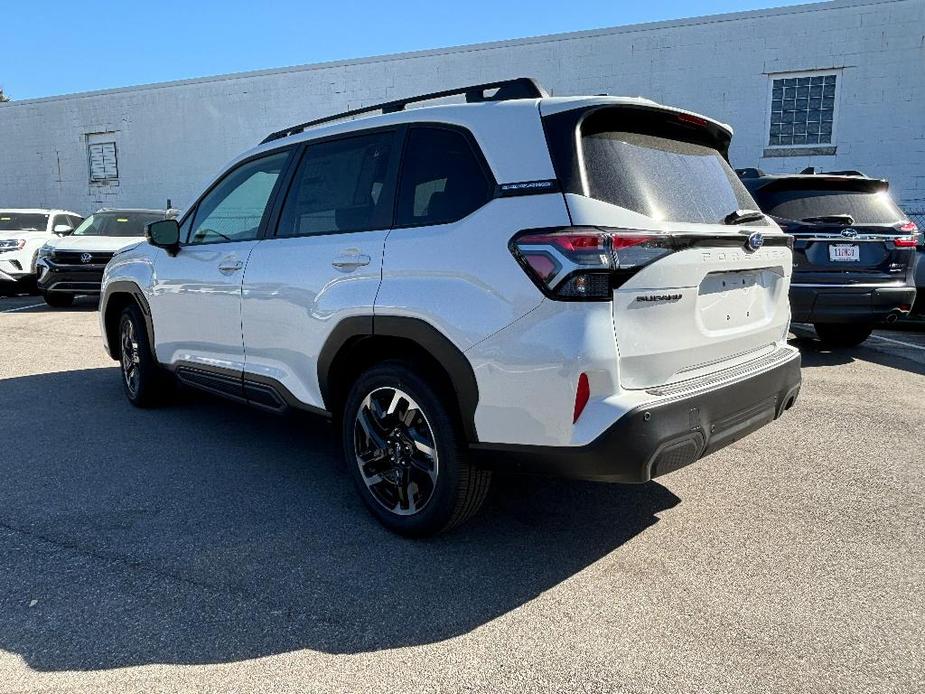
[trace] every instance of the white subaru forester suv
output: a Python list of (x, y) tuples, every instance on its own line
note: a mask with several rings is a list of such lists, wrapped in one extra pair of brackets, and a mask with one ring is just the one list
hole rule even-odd
[[(125, 394), (142, 408), (160, 402), (176, 380), (271, 411), (305, 410), (331, 417), (340, 427), (347, 466), (366, 505), (386, 527), (407, 535), (427, 535), (454, 526), (476, 512), (498, 467), (621, 482), (644, 482), (689, 464), (774, 420), (795, 402), (800, 386), (800, 354), (788, 344), (791, 240), (761, 214), (726, 160), (731, 128), (705, 117), (638, 98), (592, 97), (550, 98), (530, 79), (518, 79), (393, 102), (287, 128), (232, 162), (178, 221), (166, 220), (148, 225), (148, 243), (116, 255), (105, 270), (100, 315), (106, 349), (121, 365)], [(407, 103), (464, 94), (467, 102), (406, 109)]]

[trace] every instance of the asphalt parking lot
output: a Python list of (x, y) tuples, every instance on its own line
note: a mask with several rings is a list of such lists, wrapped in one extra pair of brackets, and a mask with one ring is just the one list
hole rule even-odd
[(189, 392), (164, 410), (138, 411), (124, 401), (115, 364), (102, 352), (94, 303), (83, 301), (70, 310), (48, 310), (34, 297), (0, 299), (0, 691), (317, 691), (920, 692), (925, 690), (925, 406), (925, 330), (884, 331), (857, 349), (835, 352), (822, 349), (809, 330), (795, 329), (804, 360), (802, 400), (784, 418), (729, 448), (649, 485), (632, 487), (516, 477), (502, 478), (476, 522), (433, 541), (407, 541), (390, 535), (368, 517), (351, 488), (327, 425), (306, 418), (276, 417)]

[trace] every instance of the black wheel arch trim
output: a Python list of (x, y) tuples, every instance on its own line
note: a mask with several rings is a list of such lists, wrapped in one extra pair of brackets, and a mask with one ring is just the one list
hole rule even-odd
[(333, 401), (332, 367), (337, 356), (349, 341), (358, 338), (380, 336), (406, 339), (415, 343), (434, 357), (448, 374), (455, 393), (461, 416), (464, 433), (470, 443), (478, 442), (474, 418), (479, 396), (475, 374), (468, 360), (460, 349), (444, 334), (422, 319), (402, 316), (377, 315), (373, 316), (357, 316), (346, 318), (339, 323), (330, 334), (319, 355), (318, 362), (318, 378), (322, 399), (328, 409)]
[[(112, 343), (105, 319), (110, 300), (117, 295), (127, 294), (132, 297), (141, 310), (145, 323), (145, 329), (150, 351), (154, 359), (158, 363), (155, 347), (155, 334), (151, 311), (147, 300), (139, 286), (133, 282), (125, 280), (111, 282), (107, 287), (106, 292), (102, 295), (99, 308), (100, 314), (104, 317), (103, 325), (106, 332), (104, 336), (108, 345)], [(118, 355), (109, 354), (114, 359), (118, 359)]]

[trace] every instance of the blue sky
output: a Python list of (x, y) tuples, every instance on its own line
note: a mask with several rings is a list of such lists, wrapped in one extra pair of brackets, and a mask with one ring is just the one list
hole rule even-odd
[(20, 99), (226, 73), (545, 34), (794, 4), (787, 0), (658, 0), (636, 1), (538, 0), (528, 3), (499, 0), (466, 0), (459, 2), (383, 0), (303, 1), (293, 0), (153, 1), (35, 0), (0, 0), (0, 22), (4, 39), (0, 57), (0, 85), (11, 98)]

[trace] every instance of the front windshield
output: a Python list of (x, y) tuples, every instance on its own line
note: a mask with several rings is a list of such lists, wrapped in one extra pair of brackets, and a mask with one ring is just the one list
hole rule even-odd
[(49, 214), (32, 213), (0, 212), (0, 231), (46, 231)]
[(91, 215), (83, 221), (73, 233), (73, 236), (139, 237), (144, 237), (144, 229), (146, 224), (164, 219), (165, 214), (157, 212), (100, 212)]

